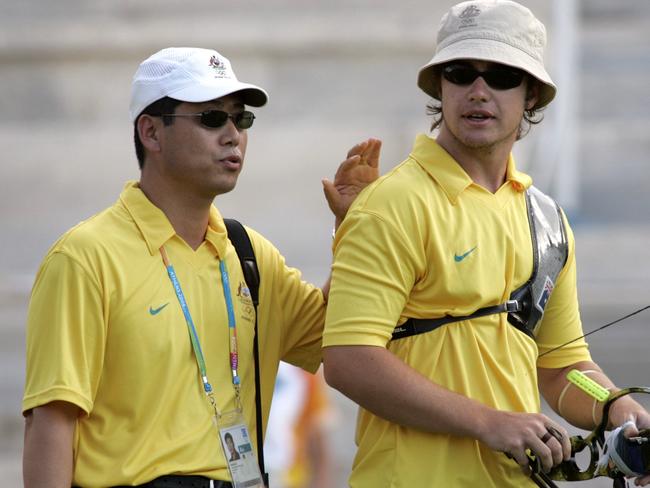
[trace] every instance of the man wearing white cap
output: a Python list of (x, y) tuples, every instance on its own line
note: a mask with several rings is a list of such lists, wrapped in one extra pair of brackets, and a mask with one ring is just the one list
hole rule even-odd
[[(539, 110), (552, 101), (557, 90), (542, 64), (546, 29), (523, 5), (505, 1), (468, 1), (452, 7), (441, 20), (435, 56), (419, 73), (418, 86), (439, 102), (431, 105), (437, 136), (418, 135), (410, 157), (372, 185), (356, 200), (336, 234), (334, 263), (323, 344), (326, 380), (361, 406), (356, 437), (358, 448), (349, 484), (355, 488), (441, 487), (446, 486), (518, 487), (534, 484), (517, 465), (528, 466), (528, 452), (540, 460), (545, 472), (571, 456), (567, 430), (540, 412), (538, 387), (550, 405), (569, 422), (589, 430), (602, 418), (601, 405), (566, 381), (567, 372), (576, 367), (607, 388), (616, 388), (591, 359), (585, 340), (562, 344), (582, 335), (577, 299), (574, 241), (565, 216), (552, 200), (531, 185), (531, 178), (517, 170), (510, 150), (531, 123), (539, 122)], [(634, 420), (638, 428), (650, 426), (650, 416), (638, 403), (626, 397), (614, 403), (609, 415), (613, 426)]]
[[(196, 48), (168, 48), (153, 55), (140, 65), (133, 79), (130, 110), (141, 173), (140, 182), (128, 182), (115, 205), (68, 231), (50, 250), (37, 275), (30, 303), (27, 331), (27, 368), (23, 410), (26, 420), (24, 459), (25, 487), (105, 487), (122, 486), (219, 488), (262, 485), (257, 460), (255, 379), (253, 345), (256, 317), (250, 292), (234, 248), (228, 238), (223, 219), (213, 204), (214, 198), (233, 189), (243, 165), (249, 128), (256, 117), (246, 107), (260, 107), (268, 101), (264, 89), (238, 81), (228, 60), (216, 51)], [(287, 267), (279, 251), (255, 231), (248, 229), (259, 267), (261, 279), (257, 317), (262, 423), (266, 422), (278, 362), (282, 359), (313, 372), (319, 367), (326, 292), (302, 281), (297, 270)], [(329, 202), (339, 223), (357, 191), (376, 175), (376, 165), (359, 164), (369, 158), (376, 163), (379, 147), (375, 140), (355, 148), (334, 181), (325, 184)]]

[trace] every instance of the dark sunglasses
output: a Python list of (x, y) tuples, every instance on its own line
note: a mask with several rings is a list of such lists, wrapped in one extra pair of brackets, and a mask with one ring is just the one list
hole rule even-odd
[(225, 125), (230, 118), (237, 129), (242, 130), (250, 128), (253, 124), (256, 115), (249, 111), (244, 111), (233, 114), (219, 110), (208, 110), (200, 113), (190, 114), (161, 114), (162, 117), (199, 117), (201, 125), (213, 129), (220, 128)]
[(450, 64), (443, 67), (442, 72), (442, 76), (448, 81), (456, 85), (464, 86), (472, 84), (480, 75), (489, 87), (498, 90), (507, 90), (520, 86), (526, 74), (521, 70), (504, 66), (499, 66), (490, 68), (484, 71), (479, 71), (469, 65), (461, 64)]

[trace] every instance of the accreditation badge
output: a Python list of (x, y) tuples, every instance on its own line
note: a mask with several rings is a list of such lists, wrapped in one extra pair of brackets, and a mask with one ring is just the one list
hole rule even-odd
[(225, 459), (231, 476), (234, 488), (265, 488), (260, 472), (257, 458), (246, 423), (241, 410), (234, 410), (220, 415), (217, 420), (217, 425)]

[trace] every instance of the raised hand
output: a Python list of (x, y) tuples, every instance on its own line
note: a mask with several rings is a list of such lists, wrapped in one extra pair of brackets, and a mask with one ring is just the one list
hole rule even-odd
[(337, 228), (345, 216), (350, 206), (360, 192), (369, 184), (376, 180), (379, 175), (379, 158), (382, 142), (378, 139), (371, 138), (354, 146), (348, 151), (346, 159), (339, 165), (333, 182), (327, 179), (322, 180), (323, 187), (326, 199), (330, 208), (335, 215)]

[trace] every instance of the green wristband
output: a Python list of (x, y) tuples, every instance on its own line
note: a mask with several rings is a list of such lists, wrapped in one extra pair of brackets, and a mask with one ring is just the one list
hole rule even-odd
[(603, 402), (609, 398), (610, 392), (604, 387), (594, 381), (579, 370), (573, 369), (568, 373), (567, 378), (571, 383), (575, 385), (587, 394), (598, 401)]

